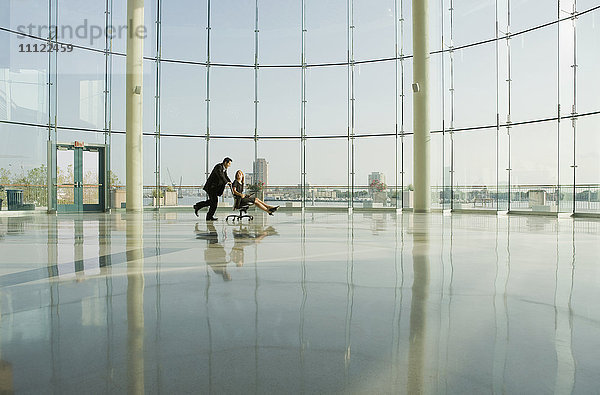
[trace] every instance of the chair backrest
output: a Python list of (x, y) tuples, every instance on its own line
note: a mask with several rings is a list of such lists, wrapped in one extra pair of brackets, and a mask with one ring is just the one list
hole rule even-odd
[(238, 203), (242, 200), (241, 198), (236, 196), (234, 192), (233, 182), (231, 185), (231, 189), (234, 201), (233, 208), (234, 212), (236, 210), (246, 210), (249, 208), (249, 204), (241, 205)]

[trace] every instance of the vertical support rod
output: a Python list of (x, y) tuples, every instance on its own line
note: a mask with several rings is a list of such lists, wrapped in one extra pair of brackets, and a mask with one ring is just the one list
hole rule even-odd
[(126, 78), (126, 207), (127, 211), (141, 211), (143, 207), (143, 158), (142, 151), (143, 147), (142, 132), (143, 96), (142, 88), (143, 84), (143, 55), (144, 41), (142, 35), (138, 33), (144, 29), (144, 0), (127, 0), (128, 33), (127, 37)]
[[(400, 1), (400, 73), (400, 83), (401, 87), (400, 92), (401, 101), (400, 106), (401, 115), (400, 124), (400, 131), (401, 135), (400, 142), (401, 146), (400, 150), (402, 155), (400, 167), (401, 185), (401, 192), (404, 188), (404, 178), (405, 174), (404, 163), (404, 149), (405, 127), (405, 95), (404, 72), (404, 61), (405, 63), (404, 54), (404, 12), (403, 1)], [(401, 202), (401, 207), (404, 208), (405, 204), (403, 198), (404, 194), (402, 191)]]
[[(258, 97), (258, 87), (259, 65), (258, 58), (259, 60), (259, 1), (255, 0), (255, 42), (254, 65), (254, 163), (257, 164), (258, 152), (258, 106), (259, 102)], [(262, 182), (267, 181), (265, 180), (261, 180)], [(256, 166), (254, 164), (253, 168)]]
[[(561, 71), (561, 29), (562, 25), (559, 21), (557, 28), (557, 105), (557, 178), (555, 198), (556, 204), (557, 212), (561, 212), (561, 164), (561, 146), (560, 142), (561, 128)], [(560, 21), (561, 13), (561, 1), (557, 0), (557, 20)]]
[(354, 75), (355, 67), (354, 60), (353, 41), (354, 35), (353, 0), (348, 0), (347, 4), (348, 34), (347, 40), (348, 48), (347, 66), (348, 70), (348, 141), (348, 207), (351, 211), (353, 207), (353, 201), (355, 186), (354, 139), (355, 108), (354, 87)]
[(499, 80), (499, 60), (500, 56), (499, 51), (499, 1), (495, 0), (495, 57), (496, 89), (496, 211), (500, 211), (500, 192), (499, 167), (500, 129), (500, 109), (499, 98), (500, 94), (499, 89), (500, 89)]
[(576, 25), (577, 15), (577, 0), (573, 0), (572, 24), (573, 28), (573, 66), (572, 64), (573, 72), (573, 95), (572, 118), (573, 140), (573, 194), (572, 198), (573, 202), (572, 209), (572, 213), (575, 214), (576, 210), (576, 180), (577, 160), (576, 153), (577, 111), (577, 66), (578, 68), (577, 59), (577, 29)]
[(205, 98), (206, 106), (206, 141), (205, 168), (205, 180), (208, 179), (210, 172), (209, 163), (209, 152), (210, 130), (210, 61), (211, 35), (211, 0), (207, 0), (207, 49), (206, 72), (206, 100)]
[(440, 88), (441, 90), (441, 110), (442, 132), (442, 159), (441, 163), (442, 171), (442, 194), (441, 205), (443, 211), (446, 207), (446, 202), (445, 204), (446, 195), (445, 170), (446, 146), (445, 141), (446, 137), (445, 108), (446, 104), (445, 95), (445, 60), (444, 62), (445, 55), (444, 12), (444, 0), (440, 0), (440, 25), (441, 31), (440, 44), (441, 70), (440, 74), (441, 84)]
[(449, 10), (450, 16), (450, 45), (449, 49), (450, 65), (450, 90), (450, 129), (449, 127), (451, 156), (450, 161), (450, 182), (451, 186), (450, 193), (450, 207), (452, 211), (454, 209), (455, 183), (454, 174), (455, 176), (455, 164), (454, 155), (455, 151), (454, 146), (454, 131), (455, 105), (454, 107), (455, 99), (454, 76), (454, 48), (453, 44), (454, 32), (454, 26), (453, 19), (454, 15), (453, 10), (453, 1), (450, 0), (450, 6)]
[(307, 69), (306, 62), (305, 44), (306, 40), (306, 7), (305, 0), (301, 0), (302, 11), (301, 12), (301, 60), (302, 69), (301, 80), (301, 125), (300, 129), (301, 145), (301, 206), (303, 211), (305, 210), (306, 202), (305, 203), (306, 197), (306, 73)]
[(395, 73), (395, 135), (395, 165), (394, 190), (395, 200), (394, 204), (397, 210), (398, 208), (398, 195), (399, 191), (398, 184), (398, 178), (399, 162), (398, 158), (399, 152), (398, 153), (399, 130), (399, 102), (398, 98), (399, 92), (398, 93), (399, 73), (399, 61), (398, 22), (398, 0), (394, 0), (394, 43), (395, 57), (394, 61), (395, 63), (394, 67)]
[(415, 193), (414, 212), (429, 212), (431, 204), (430, 177), (430, 138), (429, 115), (429, 45), (428, 0), (413, 0), (413, 50), (414, 54), (413, 63), (413, 81), (414, 92), (413, 97), (414, 119), (414, 139), (413, 143), (414, 149), (414, 169)]
[[(105, 41), (105, 57), (104, 100), (104, 143), (107, 148), (105, 154), (110, 156), (110, 147), (112, 140), (112, 99), (111, 95), (112, 91), (112, 42), (113, 34), (106, 34)], [(112, 16), (113, 0), (106, 0), (105, 19), (105, 28), (108, 29), (112, 26)], [(105, 171), (106, 175), (105, 180), (105, 190), (109, 191), (111, 187), (111, 182), (110, 178), (111, 170), (111, 161), (109, 156), (105, 161), (106, 167)], [(110, 199), (106, 200), (105, 207), (110, 207)]]
[(507, 122), (506, 120), (507, 128), (508, 150), (508, 166), (507, 170), (508, 182), (508, 211), (511, 210), (512, 172), (511, 162), (511, 133), (510, 135), (511, 127), (511, 101), (512, 75), (511, 44), (511, 1), (507, 0), (507, 24), (506, 33), (507, 55)]
[(161, 68), (161, 57), (162, 53), (161, 38), (162, 0), (157, 0), (156, 38), (156, 56), (155, 69), (156, 73), (155, 90), (155, 186), (156, 206), (160, 209), (161, 204), (160, 204), (161, 154)]
[[(47, 126), (48, 130), (47, 177), (47, 208), (49, 213), (57, 212), (57, 193), (56, 188), (57, 180), (56, 155), (57, 129), (57, 51), (50, 51), (48, 54), (48, 74), (47, 78), (48, 110), (48, 120)], [(58, 0), (48, 0), (48, 26), (58, 26)], [(53, 43), (57, 45), (58, 35), (58, 30), (50, 28), (48, 38), (49, 43)]]

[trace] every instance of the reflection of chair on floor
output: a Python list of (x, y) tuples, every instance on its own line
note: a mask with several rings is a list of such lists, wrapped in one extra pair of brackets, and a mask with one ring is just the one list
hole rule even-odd
[[(234, 205), (233, 210), (239, 210), (239, 215), (237, 214), (233, 214), (229, 215), (225, 218), (227, 222), (230, 218), (232, 218), (234, 222), (236, 219), (240, 221), (244, 218), (249, 218), (249, 220), (253, 220), (253, 216), (248, 214), (247, 213), (247, 212), (249, 208), (252, 203), (248, 202), (244, 203), (243, 200), (245, 199), (234, 199)], [(250, 196), (252, 195), (247, 195)]]

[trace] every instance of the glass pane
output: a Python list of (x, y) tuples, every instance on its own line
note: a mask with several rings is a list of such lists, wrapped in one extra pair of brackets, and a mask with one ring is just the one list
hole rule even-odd
[(409, 134), (402, 137), (400, 141), (400, 145), (399, 149), (402, 154), (399, 178), (402, 185), (402, 207), (405, 208), (413, 207), (414, 196), (413, 173), (414, 166), (413, 159), (413, 134)]
[(63, 126), (78, 127), (89, 129), (104, 129), (104, 97), (105, 73), (105, 58), (103, 54), (74, 48), (73, 52), (58, 56), (57, 108), (59, 125)]
[(585, 15), (581, 17), (577, 20), (577, 66), (578, 98), (577, 111), (579, 114), (600, 110), (600, 75), (598, 72), (598, 65), (600, 65), (600, 12), (596, 11)]
[[(4, 124), (0, 123), (0, 134), (2, 143), (0, 145), (0, 184), (7, 189), (23, 189), (23, 203), (28, 204), (33, 204), (37, 207), (47, 207), (47, 169), (46, 165), (47, 147), (47, 129), (34, 127)], [(0, 199), (4, 199), (3, 209), (7, 209), (6, 192), (0, 191)]]
[(557, 127), (556, 122), (544, 122), (544, 123), (516, 126), (511, 129), (511, 210), (538, 211), (557, 211), (556, 196), (556, 187), (558, 178), (557, 165)]
[[(534, 0), (510, 0), (511, 24), (511, 31), (516, 32), (521, 31), (531, 27), (538, 26), (557, 19), (557, 0), (548, 0), (544, 1)], [(562, 0), (561, 3), (561, 10), (570, 9), (566, 1)], [(548, 32), (544, 34), (552, 34)]]
[(458, 132), (454, 133), (454, 209), (496, 209), (496, 129), (486, 129), (473, 131)]
[(395, 42), (394, 37), (395, 31), (394, 16), (395, 0), (354, 0), (353, 4), (354, 10), (354, 56), (355, 60), (362, 60), (386, 58), (391, 58), (395, 56)]
[(577, 122), (577, 170), (576, 211), (600, 212), (600, 116), (596, 116), (581, 117)]
[(347, 47), (348, 49), (347, 36), (348, 27), (347, 22), (347, 0), (341, 0), (321, 1), (319, 0), (310, 0), (306, 2), (306, 9), (305, 13), (306, 17), (306, 60), (308, 64), (338, 62), (347, 62), (348, 56)]
[(494, 125), (496, 121), (496, 77), (495, 44), (491, 43), (476, 46), (457, 51), (454, 56), (455, 120), (455, 128), (490, 125)]
[[(125, 134), (113, 134), (111, 142), (110, 159), (110, 171), (109, 175), (110, 179), (110, 208), (120, 208), (125, 201), (126, 169), (126, 153), (125, 148), (126, 142), (126, 138)], [(144, 198), (144, 204), (147, 202)]]
[(265, 192), (265, 199), (269, 204), (274, 205), (270, 200), (282, 201), (282, 205), (289, 201), (299, 201), (298, 186), (301, 182), (301, 144), (300, 139), (284, 140), (260, 140), (258, 144), (258, 157), (267, 159), (268, 165), (268, 187)]
[(203, 138), (184, 138), (162, 137), (160, 142), (161, 144), (161, 179), (160, 186), (170, 192), (177, 192), (177, 199), (173, 200), (165, 193), (165, 198), (164, 205), (174, 205), (191, 206), (197, 202), (200, 195), (203, 201), (205, 195), (201, 188), (205, 180), (205, 170), (206, 140)]
[(574, 131), (572, 121), (564, 120), (559, 123), (559, 133), (560, 133), (558, 141), (559, 155), (559, 179), (560, 185), (558, 197), (559, 201), (558, 207), (560, 212), (573, 212), (573, 187), (574, 173), (573, 169), (574, 159), (574, 143)]
[(575, 51), (574, 44), (574, 29), (572, 20), (566, 20), (559, 23), (559, 32), (560, 36), (559, 41), (560, 49), (559, 70), (559, 99), (561, 116), (570, 116), (573, 111), (573, 104), (575, 104), (574, 83), (575, 85), (575, 72), (579, 73), (580, 68), (573, 68)]
[(457, 46), (477, 42), (495, 37), (495, 0), (463, 0), (453, 3), (453, 10), (454, 45)]
[[(31, 39), (24, 39), (0, 30), (0, 120), (37, 123), (42, 124), (47, 123), (48, 94), (46, 85), (48, 62), (48, 53), (33, 52), (34, 45), (39, 45), (44, 42)], [(20, 52), (20, 45), (24, 45), (24, 52)], [(27, 53), (28, 48), (32, 51)], [(0, 19), (2, 18), (0, 10)]]
[(306, 181), (308, 185), (306, 192), (306, 206), (334, 206), (347, 207), (348, 161), (348, 145), (346, 139), (315, 139), (306, 141)]
[(355, 66), (355, 134), (364, 134), (395, 133), (396, 104), (395, 99), (396, 90), (393, 81), (395, 81), (395, 62), (379, 62), (381, 63), (363, 64)]
[(144, 205), (152, 204), (152, 202), (149, 198), (152, 191), (155, 191), (156, 179), (156, 136), (149, 136), (145, 135), (143, 138), (143, 177)]
[[(403, 22), (398, 21), (398, 28), (400, 37), (404, 37), (402, 41), (399, 37), (399, 45), (403, 46), (403, 51), (399, 51), (406, 55), (412, 55), (412, 0), (398, 0), (398, 4), (400, 8), (398, 12), (400, 19), (403, 19)], [(448, 9), (450, 7), (446, 6), (444, 8)]]
[[(430, 119), (430, 130), (442, 131), (443, 126), (442, 122), (443, 116), (443, 109), (449, 106), (449, 100), (444, 103), (442, 101), (447, 88), (442, 83), (442, 73), (448, 71), (448, 64), (441, 65), (444, 59), (442, 54), (430, 55), (430, 84), (429, 97)], [(443, 81), (447, 84), (449, 80)], [(441, 69), (443, 65), (445, 70)]]
[(4, 0), (0, 6), (0, 26), (16, 30), (39, 37), (47, 38), (48, 34), (48, 9), (47, 4), (40, 6), (39, 0)]
[[(58, 18), (60, 26), (58, 34), (59, 41), (68, 42), (77, 45), (99, 49), (104, 49), (105, 45), (105, 29), (106, 21), (105, 19), (106, 3), (102, 1), (82, 2), (78, 0), (60, 0), (60, 5), (58, 8)], [(38, 4), (36, 8), (41, 8)]]
[(378, 208), (395, 206), (395, 187), (397, 180), (395, 176), (396, 172), (396, 164), (399, 168), (401, 163), (396, 163), (396, 137), (373, 137), (371, 138), (359, 138), (355, 139), (355, 161), (354, 165), (355, 177), (355, 190), (354, 199), (355, 207)]
[(590, 9), (599, 5), (597, 0), (577, 0), (577, 7), (579, 12), (584, 11)]
[(301, 62), (301, 1), (260, 0), (259, 5), (259, 63), (264, 65), (281, 64), (294, 64), (299, 65)]
[(206, 135), (206, 67), (195, 65), (168, 63), (163, 62), (161, 67), (161, 98), (160, 102), (161, 110), (161, 132), (167, 134)]
[(348, 115), (348, 84), (346, 67), (336, 67), (331, 67), (309, 68), (306, 74), (306, 135), (347, 135)]
[(210, 76), (210, 131), (211, 135), (221, 136), (225, 135), (248, 136), (254, 136), (254, 70), (250, 69), (211, 67)]
[[(112, 130), (125, 131), (126, 127), (126, 99), (125, 95), (126, 83), (126, 57), (113, 56), (112, 77), (112, 93), (111, 97), (112, 117)], [(155, 108), (156, 62), (144, 60), (143, 69), (143, 85), (142, 89), (143, 99), (143, 131), (146, 133), (155, 131)]]
[(211, 62), (216, 63), (243, 64), (254, 64), (255, 42), (255, 33), (256, 5), (254, 1), (245, 1), (224, 0), (216, 2), (211, 2), (211, 41), (210, 45), (211, 57)]
[(75, 151), (72, 149), (65, 150), (59, 149), (57, 152), (57, 202), (59, 205), (74, 204), (74, 186), (75, 181), (74, 176), (74, 155)]
[(511, 41), (512, 71), (512, 86), (511, 99), (512, 103), (511, 114), (511, 122), (548, 118), (557, 116), (557, 88), (558, 84), (557, 77), (558, 72), (557, 55), (557, 26), (553, 25), (542, 29), (526, 33), (516, 37)]
[[(442, 208), (445, 201), (445, 192), (448, 192), (450, 187), (449, 177), (450, 151), (444, 152), (444, 134), (440, 133), (432, 133), (430, 143), (430, 174), (431, 196), (431, 208)], [(447, 197), (449, 198), (449, 193)]]
[(83, 151), (83, 204), (99, 204), (100, 181), (99, 176), (99, 161), (100, 157), (99, 152), (87, 151)]
[[(161, 15), (161, 38), (162, 58), (205, 62), (207, 55), (206, 47), (207, 39), (207, 0), (199, 0), (201, 1), (177, 2), (170, 2), (166, 5), (163, 3)], [(147, 42), (147, 46), (154, 44)], [(150, 2), (145, 2), (146, 6)]]
[(413, 74), (412, 59), (413, 58), (401, 61), (401, 74), (400, 76), (402, 87), (398, 95), (405, 95), (400, 97), (400, 110), (399, 129), (405, 132), (413, 132), (413, 93), (412, 88)]
[(258, 130), (259, 136), (299, 136), (301, 125), (301, 69), (261, 69), (259, 74), (258, 85), (259, 104), (258, 105)]

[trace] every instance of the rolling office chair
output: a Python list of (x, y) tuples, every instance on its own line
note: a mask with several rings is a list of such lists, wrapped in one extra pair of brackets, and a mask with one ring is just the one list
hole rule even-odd
[[(247, 213), (248, 210), (251, 204), (244, 204), (246, 205), (234, 206), (233, 210), (239, 210), (239, 215), (237, 214), (233, 214), (229, 215), (225, 218), (227, 222), (231, 217), (235, 223), (235, 220), (242, 221), (243, 218), (249, 218), (250, 221), (253, 220), (253, 216), (248, 214)], [(234, 197), (234, 202), (238, 201)], [(232, 188), (232, 194), (233, 192), (233, 186)], [(251, 194), (252, 195), (247, 195), (249, 196), (253, 195)], [(241, 203), (241, 198), (240, 201)]]

